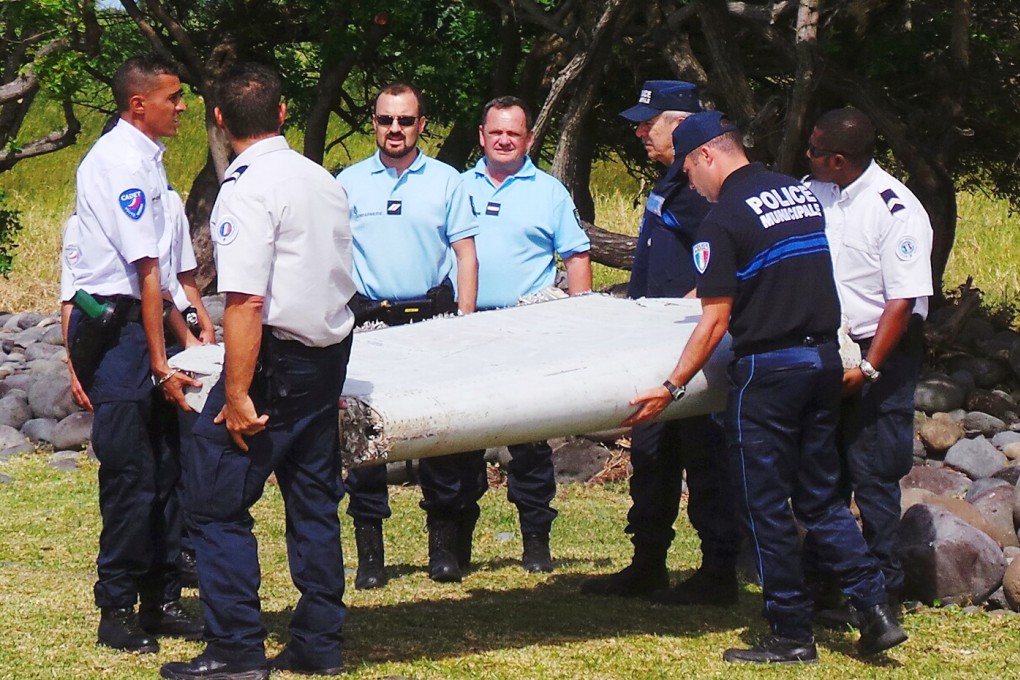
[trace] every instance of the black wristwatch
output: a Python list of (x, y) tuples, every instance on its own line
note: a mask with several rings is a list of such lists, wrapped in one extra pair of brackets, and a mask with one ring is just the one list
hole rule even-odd
[(686, 386), (684, 385), (677, 386), (667, 379), (662, 385), (667, 389), (671, 396), (673, 401), (679, 401), (685, 394), (686, 390)]

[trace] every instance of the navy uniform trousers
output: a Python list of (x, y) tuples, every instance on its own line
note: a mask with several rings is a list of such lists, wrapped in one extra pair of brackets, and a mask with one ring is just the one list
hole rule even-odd
[(838, 576), (841, 590), (859, 610), (886, 602), (884, 578), (838, 490), (840, 467), (836, 445), (842, 366), (835, 343), (829, 342), (814, 346), (799, 346), (735, 358), (729, 368), (730, 385), (726, 417), (730, 470), (744, 514), (762, 585), (766, 616), (774, 634), (798, 640), (812, 639), (812, 600), (805, 585), (797, 525), (798, 520), (813, 536), (817, 557), (825, 570)]
[(673, 525), (678, 515), (683, 487), (682, 471), (686, 469), (688, 490), (688, 515), (702, 542), (703, 568), (729, 570), (735, 569), (741, 539), (736, 520), (735, 506), (725, 461), (725, 431), (712, 415), (680, 420), (643, 424), (633, 427), (631, 435), (631, 464), (630, 493), (632, 502), (625, 531), (631, 535), (636, 551), (665, 556), (675, 535)]
[[(139, 322), (131, 321), (121, 327), (116, 338), (106, 350), (86, 391), (93, 405), (92, 445), (99, 463), (99, 502), (103, 525), (100, 536), (97, 563), (98, 578), (94, 590), (96, 605), (101, 608), (129, 608), (138, 600), (156, 606), (179, 599), (181, 587), (176, 562), (179, 552), (181, 513), (177, 510), (175, 488), (181, 472), (177, 452), (153, 445), (151, 437), (153, 386), (150, 371), (150, 358), (143, 328)], [(75, 307), (69, 320), (69, 339), (75, 337), (83, 313)]]
[[(843, 470), (841, 491), (848, 505), (852, 494), (860, 511), (865, 540), (882, 567), (888, 593), (898, 598), (904, 586), (904, 572), (895, 551), (896, 537), (901, 511), (900, 481), (911, 469), (913, 462), (914, 395), (920, 372), (923, 352), (923, 325), (919, 316), (914, 316), (903, 338), (882, 365), (882, 376), (876, 383), (865, 383), (860, 396), (843, 401), (840, 424), (840, 451)], [(872, 339), (860, 342), (865, 355)]]
[(208, 654), (215, 659), (256, 666), (265, 663), (265, 630), (261, 622), (258, 592), (261, 577), (250, 509), (261, 496), (268, 476), (275, 472), (286, 510), (286, 540), (291, 577), (301, 596), (290, 621), (291, 650), (314, 667), (342, 666), (341, 642), (346, 613), (338, 505), (343, 493), (340, 477), (338, 401), (350, 353), (351, 339), (325, 348), (307, 347), (297, 342), (279, 340), (264, 332), (260, 371), (254, 377), (251, 393), (258, 413), (270, 416), (265, 430), (245, 440), (250, 450), (246, 453), (235, 447), (224, 425), (212, 422), (225, 402), (224, 379), (217, 383), (195, 425), (187, 453), (185, 493), (186, 505), (191, 517)]

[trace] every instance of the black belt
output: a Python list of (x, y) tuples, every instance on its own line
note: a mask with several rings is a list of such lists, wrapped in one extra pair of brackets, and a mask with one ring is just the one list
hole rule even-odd
[(807, 335), (795, 335), (773, 340), (761, 341), (747, 344), (734, 351), (735, 356), (742, 357), (754, 354), (760, 354), (789, 348), (806, 346), (812, 347), (836, 341), (836, 334), (809, 334)]
[(122, 322), (140, 322), (142, 317), (142, 309), (141, 300), (130, 296), (120, 295), (103, 296), (101, 295), (94, 295), (95, 301), (105, 304), (109, 304), (113, 306), (119, 318)]

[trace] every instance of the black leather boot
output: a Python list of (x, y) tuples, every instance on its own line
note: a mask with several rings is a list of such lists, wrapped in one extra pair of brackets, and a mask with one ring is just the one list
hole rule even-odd
[(665, 551), (636, 548), (631, 564), (617, 573), (587, 579), (582, 583), (580, 592), (584, 594), (607, 595), (625, 597), (645, 597), (653, 592), (667, 588), (670, 582), (665, 562)]
[(139, 627), (138, 620), (133, 607), (125, 608), (102, 608), (98, 632), (98, 644), (120, 650), (138, 653), (154, 653), (159, 651), (158, 641)]
[(735, 568), (717, 570), (701, 567), (691, 577), (671, 588), (652, 593), (650, 599), (656, 603), (674, 606), (697, 605), (729, 606), (737, 604), (739, 588)]
[(358, 557), (358, 564), (355, 582), (356, 589), (371, 589), (384, 587), (388, 580), (385, 572), (384, 561), (384, 550), (382, 524), (381, 520), (375, 521), (355, 521), (355, 535)]
[(523, 539), (522, 565), (525, 571), (536, 573), (545, 573), (552, 572), (554, 568), (550, 551), (548, 534), (524, 534)]
[(792, 664), (813, 663), (817, 661), (817, 650), (813, 639), (803, 640), (798, 640), (772, 635), (759, 644), (747, 649), (732, 648), (725, 651), (723, 657), (724, 661), (731, 662), (781, 664)]
[(197, 563), (194, 551), (182, 549), (176, 562), (176, 566), (178, 570), (182, 587), (194, 588), (198, 588)]
[(478, 518), (478, 513), (465, 511), (461, 513), (457, 521), (457, 525), (456, 546), (455, 550), (457, 562), (461, 572), (466, 573), (470, 570), (473, 540), (473, 534)]
[(428, 520), (429, 540), (429, 578), (435, 581), (445, 583), (462, 581), (462, 572), (459, 565), (456, 553), (458, 524), (455, 519), (441, 518), (430, 516)]
[(862, 622), (858, 651), (862, 656), (866, 656), (878, 653), (904, 643), (908, 638), (907, 634), (898, 623), (893, 608), (887, 604), (881, 604), (860, 611)]
[(140, 608), (138, 617), (140, 626), (144, 631), (152, 635), (170, 637), (178, 637), (188, 640), (201, 640), (204, 630), (203, 622), (190, 616), (182, 606), (179, 599), (171, 602), (156, 606), (150, 606), (143, 603)]

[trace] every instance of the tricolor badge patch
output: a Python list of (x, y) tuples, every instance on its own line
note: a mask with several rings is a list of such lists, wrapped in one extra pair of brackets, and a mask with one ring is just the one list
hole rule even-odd
[(704, 274), (709, 264), (710, 258), (710, 245), (707, 241), (694, 244), (692, 251), (693, 261), (699, 273)]
[(501, 208), (501, 204), (493, 201), (487, 203), (485, 214), (488, 216), (498, 216)]

